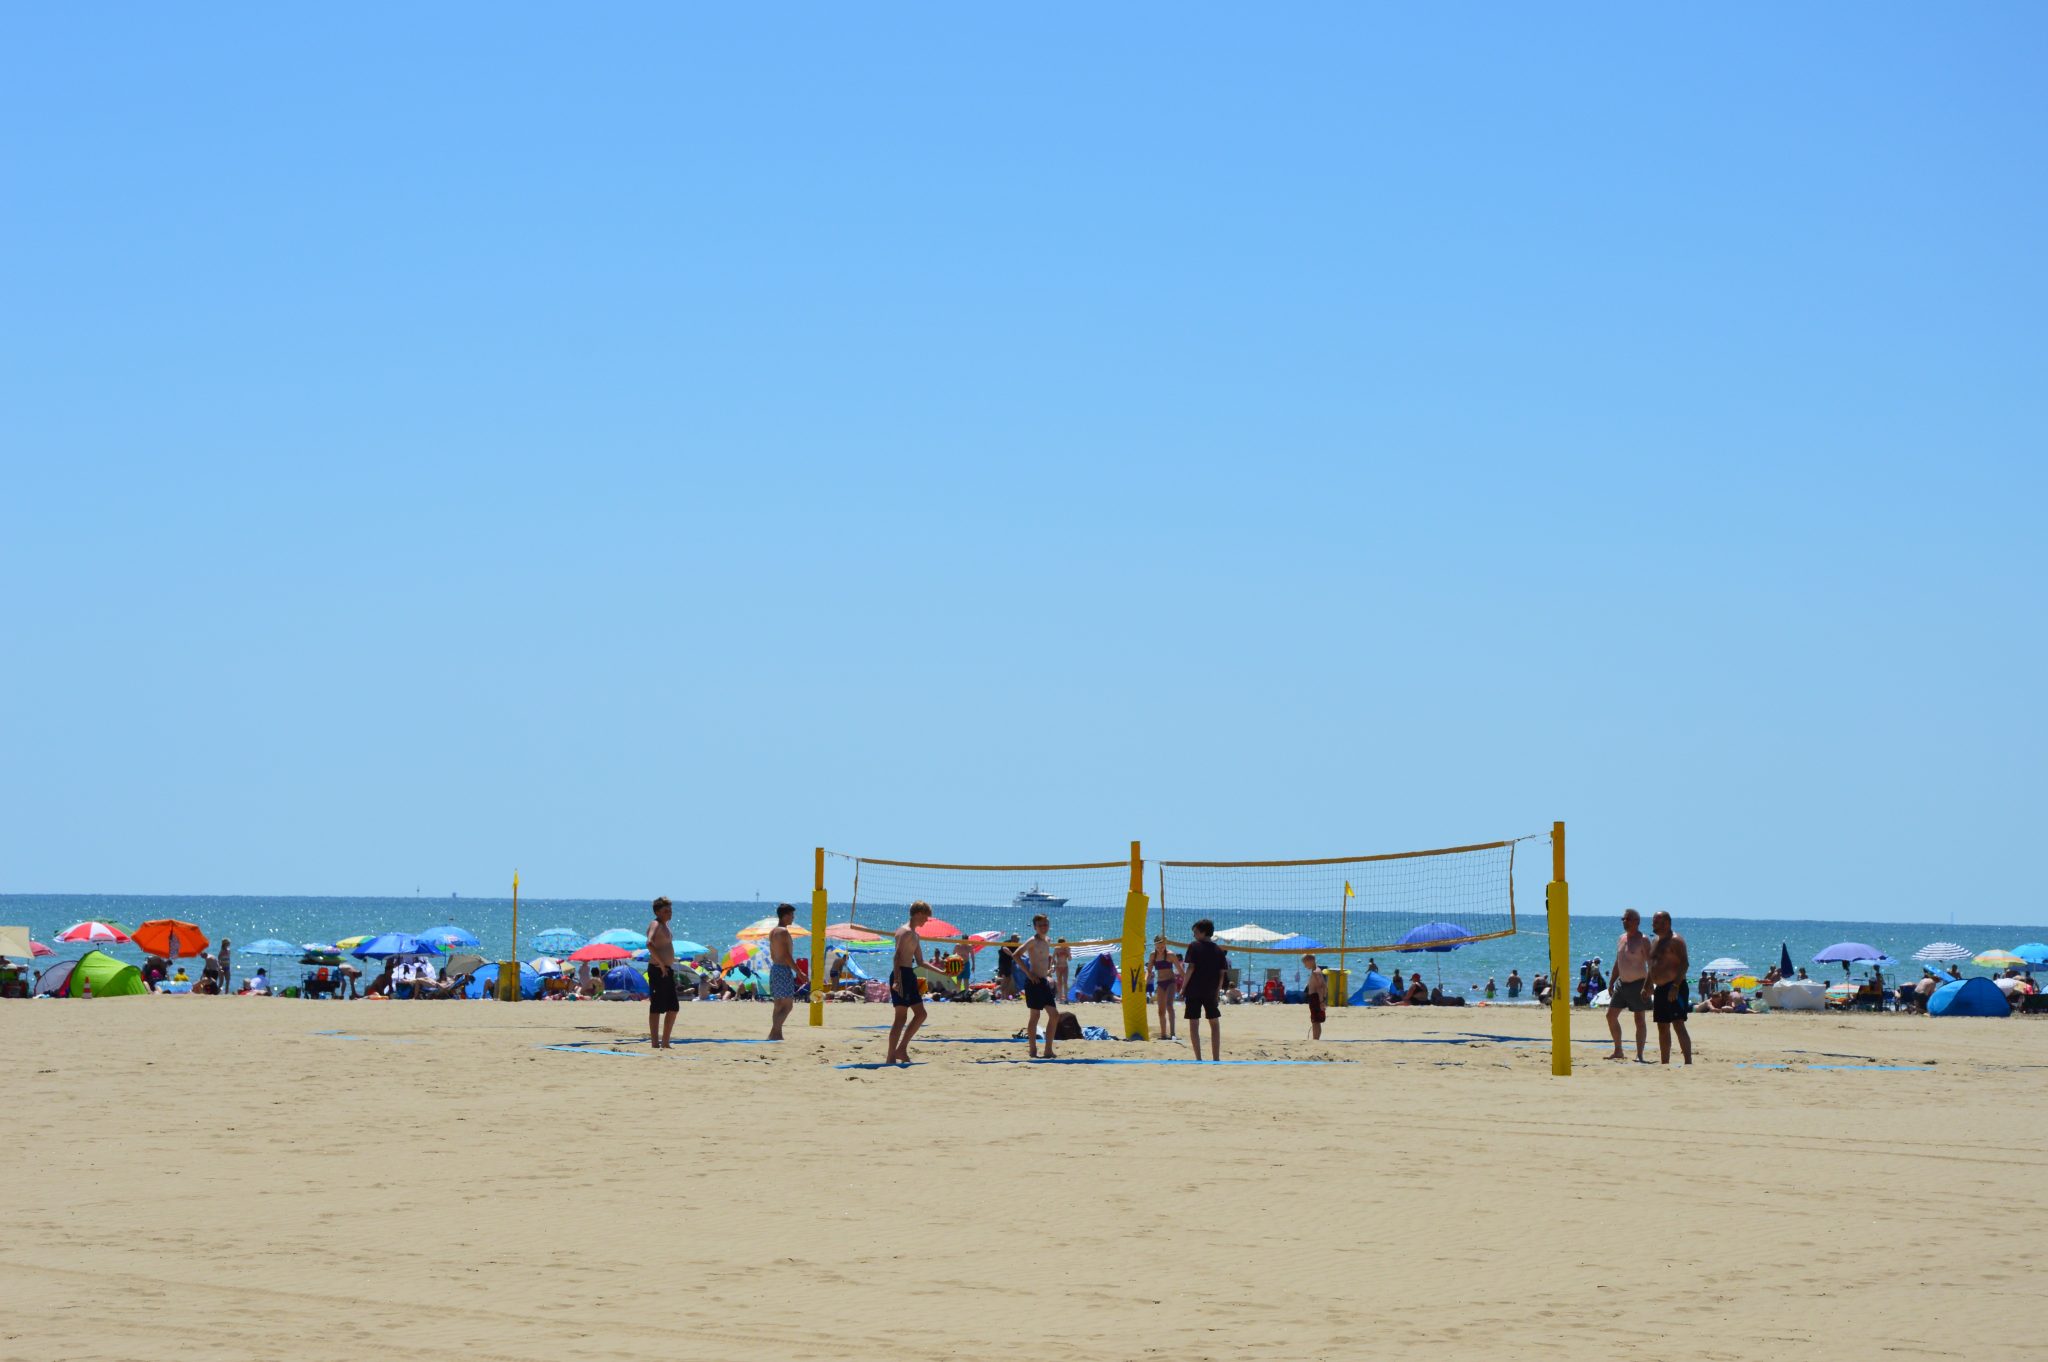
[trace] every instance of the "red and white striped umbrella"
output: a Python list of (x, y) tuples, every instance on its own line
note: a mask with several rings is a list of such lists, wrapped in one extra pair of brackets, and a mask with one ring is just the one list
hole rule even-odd
[(55, 939), (63, 943), (125, 944), (129, 942), (129, 936), (114, 925), (105, 922), (88, 920), (77, 923), (58, 933)]

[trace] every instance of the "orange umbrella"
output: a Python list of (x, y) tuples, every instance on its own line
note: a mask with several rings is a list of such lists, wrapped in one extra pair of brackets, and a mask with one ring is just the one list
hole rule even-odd
[[(167, 958), (201, 956), (210, 944), (209, 937), (194, 924), (180, 920), (163, 919), (143, 922), (131, 934), (131, 941), (146, 953)], [(173, 937), (176, 943), (175, 951), (172, 946)]]
[(847, 923), (840, 923), (828, 926), (825, 933), (826, 938), (833, 941), (857, 943), (872, 943), (887, 940), (884, 936)]

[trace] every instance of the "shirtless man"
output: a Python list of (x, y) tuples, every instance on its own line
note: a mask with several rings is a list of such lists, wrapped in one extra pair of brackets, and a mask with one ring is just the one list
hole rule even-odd
[(1652, 924), (1655, 938), (1650, 951), (1649, 978), (1653, 988), (1653, 1015), (1658, 1027), (1661, 1063), (1669, 1065), (1672, 1027), (1676, 1027), (1684, 1063), (1692, 1064), (1692, 1049), (1685, 1019), (1690, 1010), (1688, 991), (1689, 954), (1685, 939), (1674, 933), (1671, 914), (1661, 910), (1653, 915)]
[(1327, 974), (1318, 964), (1313, 953), (1302, 956), (1307, 981), (1304, 990), (1304, 998), (1308, 1008), (1311, 1030), (1311, 1039), (1320, 1039), (1322, 1027), (1326, 1017), (1327, 995)]
[(1608, 1060), (1626, 1060), (1619, 1014), (1625, 1009), (1633, 1012), (1637, 1063), (1646, 1062), (1644, 1052), (1647, 1038), (1646, 1011), (1650, 1005), (1648, 979), (1651, 942), (1641, 931), (1639, 913), (1631, 907), (1621, 916), (1624, 930), (1618, 941), (1614, 974), (1606, 1016), (1614, 1047)]
[(1060, 1017), (1055, 997), (1052, 975), (1053, 947), (1048, 938), (1049, 920), (1044, 914), (1033, 917), (1034, 935), (1023, 944), (1018, 954), (1018, 965), (1024, 996), (1029, 1012), (1026, 1031), (1029, 1057), (1038, 1058), (1037, 1027), (1040, 1011), (1046, 1014), (1046, 1041), (1044, 1059), (1055, 1059), (1054, 1042)]
[(796, 911), (793, 905), (781, 902), (776, 909), (777, 925), (769, 932), (768, 942), (771, 961), (770, 976), (770, 994), (773, 1010), (769, 1041), (783, 1040), (783, 1024), (795, 1002), (796, 974), (790, 927)]
[(671, 1048), (670, 1040), (679, 1008), (672, 932), (668, 924), (672, 915), (672, 902), (665, 896), (652, 901), (653, 919), (646, 934), (648, 942), (649, 1026), (651, 1047), (657, 1049)]
[(916, 970), (923, 963), (922, 940), (917, 931), (933, 916), (930, 903), (920, 900), (910, 905), (907, 923), (895, 932), (893, 966), (889, 984), (894, 1012), (885, 1064), (909, 1064), (909, 1042), (925, 1022), (926, 1015)]

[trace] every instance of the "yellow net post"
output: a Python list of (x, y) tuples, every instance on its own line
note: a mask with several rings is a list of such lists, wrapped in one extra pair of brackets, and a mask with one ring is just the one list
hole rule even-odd
[(1143, 887), (1143, 864), (1140, 841), (1132, 840), (1130, 850), (1130, 882), (1126, 901), (1122, 933), (1123, 995), (1124, 1027), (1127, 1041), (1149, 1039), (1148, 1009), (1146, 1005), (1145, 982), (1146, 957), (1145, 932), (1149, 902)]
[(827, 923), (827, 893), (825, 883), (825, 850), (819, 846), (814, 853), (814, 885), (812, 904), (809, 1025), (815, 1027), (823, 1026), (824, 996), (826, 981), (825, 955)]
[(1547, 921), (1550, 949), (1552, 1071), (1555, 1076), (1569, 1076), (1571, 1072), (1571, 1036), (1568, 985), (1569, 975), (1569, 930), (1568, 887), (1565, 865), (1565, 823), (1556, 821), (1552, 829), (1553, 877), (1546, 890)]
[(519, 951), (517, 942), (519, 875), (515, 869), (512, 885), (511, 937), (512, 943), (510, 951), (511, 959), (500, 963), (496, 983), (496, 998), (501, 1001), (516, 1001), (521, 998), (520, 983)]

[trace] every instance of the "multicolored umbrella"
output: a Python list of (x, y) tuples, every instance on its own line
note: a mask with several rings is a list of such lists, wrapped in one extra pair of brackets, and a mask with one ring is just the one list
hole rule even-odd
[(205, 933), (194, 924), (180, 920), (160, 919), (141, 923), (132, 934), (132, 943), (149, 954), (167, 958), (196, 957), (204, 954), (210, 942)]
[(757, 948), (742, 943), (729, 948), (721, 962), (723, 968), (730, 968), (744, 963), (756, 956)]
[(457, 948), (477, 949), (481, 944), (478, 938), (466, 929), (452, 923), (429, 928), (417, 934), (423, 939), (434, 942), (445, 950)]
[(334, 944), (335, 949), (342, 951), (352, 950), (356, 947), (372, 939), (375, 934), (359, 934), (343, 938)]
[[(777, 924), (776, 918), (771, 914), (748, 925), (735, 934), (736, 939), (743, 941), (765, 939)], [(788, 929), (793, 937), (807, 937), (810, 933), (804, 928), (793, 923)]]
[(68, 944), (88, 943), (127, 944), (131, 937), (112, 924), (93, 920), (87, 920), (72, 925), (57, 934), (56, 940)]
[(2001, 950), (1991, 950), (1973, 957), (1973, 963), (1980, 967), (1998, 969), (2013, 967), (2022, 967), (2028, 963), (2024, 958), (2015, 953)]

